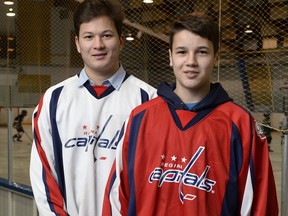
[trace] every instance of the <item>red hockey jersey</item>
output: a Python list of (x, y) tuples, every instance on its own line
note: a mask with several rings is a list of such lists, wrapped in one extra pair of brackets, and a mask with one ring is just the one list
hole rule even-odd
[(247, 110), (234, 103), (219, 83), (211, 85), (211, 92), (189, 112), (185, 106), (169, 86), (163, 82), (158, 91), (158, 97), (137, 107), (132, 113), (128, 122), (123, 142), (117, 149), (118, 153), (115, 166), (115, 172), (111, 173), (110, 180), (106, 190), (107, 194), (104, 214), (137, 216), (158, 215), (259, 215), (278, 215), (278, 206), (274, 179), (270, 161), (266, 139), (255, 120)]

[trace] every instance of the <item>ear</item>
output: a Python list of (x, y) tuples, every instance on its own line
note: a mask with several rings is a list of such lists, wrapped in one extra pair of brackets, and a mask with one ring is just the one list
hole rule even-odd
[(120, 45), (120, 50), (121, 52), (125, 44), (126, 39), (125, 38), (124, 34), (123, 34), (119, 37)]
[(172, 67), (173, 67), (172, 54), (171, 50), (169, 48), (169, 57), (170, 63), (168, 64)]
[(80, 53), (80, 50), (79, 39), (76, 35), (75, 38), (75, 42), (78, 53)]
[(219, 52), (217, 52), (214, 57), (214, 67), (218, 67), (219, 61)]

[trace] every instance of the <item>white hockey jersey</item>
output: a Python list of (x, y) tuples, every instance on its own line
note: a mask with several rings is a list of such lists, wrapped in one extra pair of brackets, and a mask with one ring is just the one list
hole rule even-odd
[(115, 157), (115, 150), (120, 139), (123, 134), (123, 124), (128, 117), (132, 109), (138, 105), (156, 96), (156, 90), (152, 87), (132, 75), (126, 76), (120, 88), (116, 91), (111, 85), (99, 98), (88, 82), (79, 87), (78, 82), (79, 77), (76, 75), (48, 89), (41, 99), (33, 114), (32, 124), (34, 136), (34, 140), (31, 153), (30, 172), (31, 183), (35, 199), (40, 215), (48, 216), (53, 215), (90, 216), (102, 214), (102, 209), (105, 186)]

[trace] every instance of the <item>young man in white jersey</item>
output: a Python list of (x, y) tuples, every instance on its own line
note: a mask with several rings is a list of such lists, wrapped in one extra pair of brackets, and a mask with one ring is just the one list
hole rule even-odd
[(123, 134), (123, 125), (133, 108), (156, 96), (156, 92), (154, 88), (133, 76), (126, 73), (119, 60), (119, 55), (124, 45), (124, 38), (122, 34), (122, 26), (124, 15), (121, 5), (115, 0), (84, 0), (77, 8), (74, 15), (74, 25), (76, 34), (75, 41), (78, 51), (81, 55), (85, 66), (80, 73), (49, 88), (42, 97), (33, 114), (32, 125), (34, 140), (31, 153), (30, 175), (32, 188), (40, 215), (75, 215), (79, 216), (102, 215), (102, 207), (105, 188), (112, 164), (115, 158), (115, 151), (119, 141)]

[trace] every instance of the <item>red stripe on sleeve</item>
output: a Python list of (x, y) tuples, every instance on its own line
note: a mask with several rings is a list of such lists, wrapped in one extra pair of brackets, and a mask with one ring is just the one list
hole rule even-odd
[(40, 100), (38, 107), (37, 116), (34, 117), (34, 132), (37, 138), (35, 141), (38, 153), (45, 172), (46, 174), (46, 179), (43, 179), (44, 182), (49, 191), (49, 196), (47, 193), (47, 198), (49, 202), (52, 204), (56, 215), (67, 215), (67, 214), (64, 209), (64, 204), (63, 197), (60, 190), (58, 185), (52, 174), (51, 169), (46, 156), (45, 152), (42, 147), (42, 143), (41, 136), (39, 132), (39, 128), (38, 121), (42, 108), (43, 104), (44, 95), (43, 95)]
[(107, 215), (112, 215), (111, 209), (110, 198), (109, 200), (111, 187), (113, 183), (114, 180), (116, 180), (112, 178), (116, 172), (116, 170), (115, 159), (113, 165), (114, 166), (112, 166), (108, 180), (106, 185), (104, 198), (103, 202), (102, 215), (109, 216)]

